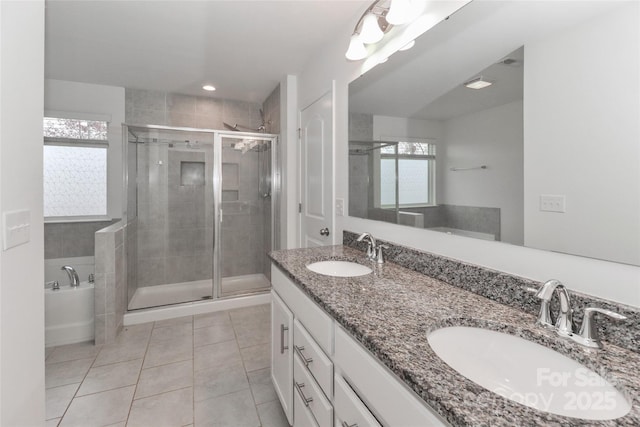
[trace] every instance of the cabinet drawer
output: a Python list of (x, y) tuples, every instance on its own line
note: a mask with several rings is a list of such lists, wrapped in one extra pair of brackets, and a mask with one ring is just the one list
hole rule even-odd
[(363, 347), (352, 338), (340, 327), (336, 327), (335, 336), (335, 353), (334, 360), (336, 373), (340, 373), (350, 384), (367, 407), (371, 409), (381, 424), (391, 426), (448, 426), (449, 424), (445, 421), (431, 408)]
[(305, 327), (326, 354), (331, 355), (333, 351), (333, 320), (301, 290), (278, 268), (272, 264), (271, 271), (272, 277), (271, 279), (273, 287), (289, 308)]
[(351, 388), (342, 377), (335, 375), (335, 392), (334, 400), (335, 424), (336, 427), (352, 426), (365, 427), (381, 427), (376, 419)]
[(294, 357), (294, 393), (299, 397), (295, 401), (294, 414), (302, 410), (310, 410), (313, 416), (320, 427), (331, 427), (333, 424), (333, 408), (330, 402), (327, 400), (322, 391), (308, 371), (305, 368), (299, 357)]
[(325, 354), (300, 322), (296, 319), (294, 322), (294, 351), (302, 363), (311, 374), (321, 388), (325, 395), (329, 398), (333, 395), (332, 385), (333, 371), (333, 363)]
[(305, 405), (300, 395), (296, 391), (294, 394), (294, 404), (295, 408), (293, 426), (296, 427), (319, 427), (316, 421), (309, 408), (305, 407)]

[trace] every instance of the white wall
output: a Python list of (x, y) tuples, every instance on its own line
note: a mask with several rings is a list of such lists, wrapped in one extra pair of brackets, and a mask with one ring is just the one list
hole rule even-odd
[(30, 211), (30, 241), (25, 244), (0, 252), (0, 426), (44, 426), (45, 411), (44, 400), (44, 328), (43, 263), (44, 259), (42, 169), (42, 132), (44, 61), (44, 0), (33, 1), (0, 1), (0, 213), (24, 208)]
[(69, 113), (78, 113), (80, 118), (84, 114), (92, 114), (109, 117), (109, 124), (108, 137), (109, 141), (108, 156), (107, 154), (108, 172), (107, 194), (108, 200), (108, 215), (112, 218), (120, 218), (122, 214), (122, 129), (121, 124), (125, 122), (125, 88), (117, 87), (46, 79), (45, 84), (45, 90), (44, 107), (47, 112), (51, 111)]
[[(501, 241), (513, 244), (524, 244), (523, 231), (523, 123), (522, 119), (523, 107), (522, 100), (504, 105), (444, 121), (445, 133), (442, 156), (445, 160), (439, 166), (444, 179), (444, 191), (438, 203), (454, 205), (491, 207), (500, 208)], [(487, 170), (451, 171), (452, 167), (462, 168), (479, 166), (487, 164)]]
[(373, 140), (382, 140), (386, 138), (429, 138), (436, 139), (436, 142), (441, 141), (443, 136), (443, 131), (442, 124), (438, 121), (402, 118), (403, 117), (392, 117), (375, 115), (373, 118)]
[[(559, 251), (640, 264), (640, 103), (640, 65), (639, 61), (640, 39), (638, 3), (634, 3), (558, 35), (526, 46), (524, 107), (525, 111), (525, 242), (527, 246), (544, 249), (553, 248)], [(540, 212), (538, 199), (541, 194), (566, 195), (566, 213)]]
[[(368, 231), (380, 238), (419, 249), (436, 253), (540, 281), (555, 277), (562, 281), (571, 289), (640, 307), (640, 267), (602, 261), (504, 244), (448, 235), (441, 233), (350, 217), (337, 217), (335, 233), (341, 233), (345, 229), (357, 232)], [(348, 83), (359, 75), (359, 63), (348, 62), (344, 56), (352, 29), (348, 25), (334, 40), (318, 52), (299, 77), (299, 106), (305, 106), (328, 90), (332, 78), (336, 81), (335, 125), (335, 166), (336, 198), (348, 198)], [(287, 224), (295, 230), (297, 223), (291, 223)], [(359, 17), (354, 16), (354, 23)]]
[(281, 185), (280, 216), (280, 242), (281, 248), (293, 248), (298, 246), (297, 228), (298, 206), (298, 184), (297, 167), (298, 151), (297, 147), (298, 141), (297, 135), (298, 121), (297, 90), (297, 77), (292, 75), (286, 75), (280, 83), (281, 116), (280, 131), (281, 152), (280, 157), (282, 166), (280, 179)]

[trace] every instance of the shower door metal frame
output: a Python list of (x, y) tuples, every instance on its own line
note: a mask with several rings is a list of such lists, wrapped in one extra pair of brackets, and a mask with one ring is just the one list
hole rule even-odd
[[(130, 181), (129, 172), (129, 140), (128, 136), (130, 128), (213, 134), (214, 138), (213, 147), (213, 202), (214, 223), (212, 265), (212, 296), (213, 300), (238, 297), (238, 295), (223, 298), (220, 294), (222, 281), (220, 264), (222, 260), (220, 246), (222, 195), (222, 138), (252, 138), (271, 142), (271, 251), (279, 247), (280, 226), (279, 219), (280, 206), (281, 174), (279, 156), (279, 136), (275, 134), (229, 131), (212, 129), (168, 126), (158, 125), (143, 125), (122, 123), (123, 137), (122, 145), (123, 175), (122, 189), (123, 217), (127, 222), (131, 216), (128, 204), (128, 185)], [(253, 293), (248, 293), (239, 296), (249, 295)], [(136, 199), (138, 189), (136, 184)], [(198, 303), (193, 301), (188, 304)]]
[[(222, 200), (222, 148), (223, 138), (240, 139), (249, 138), (272, 142), (271, 143), (271, 250), (277, 249), (276, 239), (279, 234), (279, 201), (281, 177), (278, 160), (278, 136), (274, 134), (216, 130), (214, 136), (214, 170), (213, 177), (214, 199), (214, 237), (213, 264), (219, 266), (213, 273), (213, 300), (238, 297), (238, 295), (226, 297), (221, 296), (222, 276), (221, 271), (222, 255), (220, 247), (221, 225), (223, 221)], [(240, 296), (253, 294), (249, 293)]]

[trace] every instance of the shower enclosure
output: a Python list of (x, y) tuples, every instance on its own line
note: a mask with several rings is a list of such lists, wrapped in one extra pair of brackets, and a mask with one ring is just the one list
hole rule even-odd
[(126, 166), (125, 170), (127, 233), (126, 247), (129, 310), (244, 295), (267, 291), (270, 287), (270, 265), (267, 253), (278, 246), (276, 241), (278, 180), (275, 168), (277, 141), (276, 135), (156, 126), (142, 126), (124, 125)]

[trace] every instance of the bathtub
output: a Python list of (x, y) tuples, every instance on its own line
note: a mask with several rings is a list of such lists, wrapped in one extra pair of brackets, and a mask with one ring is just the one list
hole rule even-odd
[(72, 288), (67, 284), (61, 285), (59, 290), (53, 290), (51, 286), (45, 287), (45, 346), (48, 347), (94, 340), (94, 283), (82, 282), (78, 288)]

